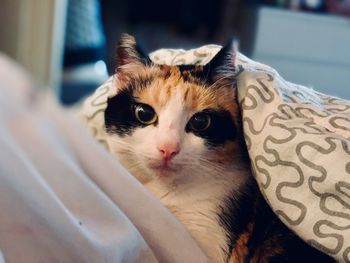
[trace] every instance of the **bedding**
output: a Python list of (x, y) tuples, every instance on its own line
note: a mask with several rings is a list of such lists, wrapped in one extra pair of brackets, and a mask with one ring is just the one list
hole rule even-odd
[[(244, 133), (253, 172), (262, 193), (278, 217), (291, 229), (309, 244), (333, 257), (340, 262), (350, 262), (350, 101), (322, 94), (309, 88), (286, 81), (280, 76), (276, 70), (266, 65), (251, 60), (239, 53), (235, 61), (239, 71), (237, 76), (238, 96), (241, 109)], [(81, 116), (95, 138), (108, 150), (109, 146), (105, 138), (104, 125), (104, 114), (107, 98), (115, 95), (113, 76), (91, 96), (86, 99), (82, 108)], [(155, 63), (173, 65), (197, 64), (204, 65), (222, 48), (216, 45), (208, 45), (192, 50), (161, 49), (151, 53), (150, 57)]]

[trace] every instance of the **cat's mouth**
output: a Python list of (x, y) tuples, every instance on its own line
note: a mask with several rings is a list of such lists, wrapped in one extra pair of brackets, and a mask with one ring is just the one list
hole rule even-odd
[(182, 168), (178, 165), (173, 164), (175, 163), (170, 162), (166, 162), (162, 161), (163, 162), (153, 162), (148, 164), (149, 169), (150, 169), (155, 172), (155, 175), (160, 176), (168, 176), (173, 173), (179, 172), (181, 169)]

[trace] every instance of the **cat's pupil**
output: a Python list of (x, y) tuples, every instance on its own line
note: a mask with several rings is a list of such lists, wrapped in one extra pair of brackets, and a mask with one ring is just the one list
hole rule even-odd
[(137, 120), (144, 124), (151, 124), (155, 122), (157, 118), (156, 114), (152, 107), (148, 105), (144, 104), (139, 104), (135, 105), (135, 116)]
[(210, 116), (207, 114), (197, 114), (193, 116), (190, 121), (191, 128), (195, 131), (201, 131), (205, 130), (210, 127), (211, 120)]

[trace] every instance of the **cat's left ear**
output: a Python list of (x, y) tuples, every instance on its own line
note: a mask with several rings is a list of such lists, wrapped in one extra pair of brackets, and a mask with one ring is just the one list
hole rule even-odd
[(204, 66), (204, 71), (208, 82), (213, 83), (219, 79), (223, 77), (223, 75), (230, 75), (236, 72), (236, 66), (235, 62), (238, 50), (238, 41), (235, 39), (231, 39), (228, 44), (223, 47), (213, 58), (209, 63)]

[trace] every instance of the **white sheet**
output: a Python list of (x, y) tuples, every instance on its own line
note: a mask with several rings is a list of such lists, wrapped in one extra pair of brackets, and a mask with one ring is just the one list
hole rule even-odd
[(49, 98), (44, 99), (32, 91), (30, 82), (23, 72), (5, 57), (0, 54), (0, 215), (0, 263), (2, 253), (6, 262), (171, 262), (206, 262), (205, 256), (181, 224), (164, 208), (160, 202), (147, 191), (117, 163), (110, 157), (108, 153), (89, 136), (85, 130), (78, 125), (78, 121), (70, 117)]

